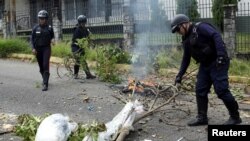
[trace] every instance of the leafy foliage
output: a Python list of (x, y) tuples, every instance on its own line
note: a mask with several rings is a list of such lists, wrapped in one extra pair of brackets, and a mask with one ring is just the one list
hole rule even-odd
[(223, 3), (226, 4), (236, 4), (239, 3), (237, 2), (241, 0), (224, 0), (223, 1)]
[(42, 117), (27, 114), (23, 114), (23, 115), (18, 116), (18, 123), (15, 127), (15, 131), (14, 131), (17, 136), (23, 137), (23, 140), (26, 141), (33, 141), (35, 140), (35, 136), (38, 128), (43, 119), (44, 119), (49, 115), (47, 114), (44, 116), (40, 116)]
[(88, 67), (85, 65), (87, 65), (86, 61), (87, 59), (87, 55), (90, 51), (91, 45), (93, 45), (91, 39), (91, 38), (89, 35), (87, 38), (77, 39), (77, 42), (78, 46), (83, 50), (79, 52), (74, 54), (74, 57), (79, 59), (80, 60), (80, 64), (79, 65), (83, 68)]
[(198, 9), (197, 1), (195, 0), (177, 0), (177, 9), (176, 13), (179, 14), (183, 14), (187, 15), (190, 19), (192, 21), (193, 21), (197, 19), (200, 17), (200, 13), (199, 15), (197, 8)]
[(71, 48), (69, 43), (61, 42), (62, 43), (57, 43), (56, 45), (52, 47), (52, 56), (62, 57), (67, 56), (70, 54), (71, 54)]
[(234, 58), (236, 59), (232, 59), (229, 70), (229, 74), (232, 75), (241, 76), (245, 76), (249, 77), (250, 75), (250, 65), (249, 61), (245, 60), (238, 59)]
[[(46, 114), (43, 116), (36, 116), (28, 114), (24, 114), (19, 116), (18, 117), (18, 123), (15, 127), (15, 131), (14, 131), (17, 136), (23, 137), (23, 140), (26, 141), (34, 141), (35, 139), (36, 133), (39, 126), (44, 119), (50, 115), (51, 114)], [(99, 131), (100, 132), (102, 132), (106, 130), (106, 128), (105, 124), (97, 121), (94, 121), (90, 124), (86, 124), (78, 123), (78, 127), (77, 131), (76, 131), (69, 136), (68, 141), (80, 141), (86, 136), (92, 137), (95, 140), (93, 141), (97, 141)]]
[(121, 79), (119, 78), (118, 69), (116, 68), (116, 64), (119, 62), (123, 62), (121, 61), (125, 58), (121, 57), (124, 55), (121, 49), (118, 49), (117, 47), (109, 45), (105, 45), (107, 46), (104, 46), (97, 48), (97, 72), (99, 77), (102, 81), (114, 83), (120, 83)]
[(79, 127), (76, 132), (72, 133), (69, 138), (68, 141), (79, 141), (83, 140), (84, 137), (87, 136), (91, 137), (94, 141), (97, 141), (98, 137), (98, 133), (101, 132), (106, 131), (106, 127), (104, 123), (99, 122), (95, 121), (94, 121), (90, 124), (85, 124), (79, 123), (78, 126)]
[(223, 26), (224, 12), (223, 5), (228, 4), (236, 4), (237, 6), (238, 1), (241, 1), (239, 0), (213, 0), (212, 11), (213, 16), (213, 20), (216, 25), (216, 26), (220, 27), (221, 31), (223, 31)]
[(223, 9), (222, 5), (223, 6), (222, 0), (214, 0), (213, 3), (212, 8), (213, 20), (215, 24), (215, 25), (219, 27), (222, 32), (223, 30), (223, 13), (224, 13)]
[(25, 40), (15, 39), (0, 39), (0, 58), (4, 58), (8, 56), (9, 54), (14, 53), (24, 53), (31, 52), (31, 48), (28, 43), (29, 42), (23, 41)]

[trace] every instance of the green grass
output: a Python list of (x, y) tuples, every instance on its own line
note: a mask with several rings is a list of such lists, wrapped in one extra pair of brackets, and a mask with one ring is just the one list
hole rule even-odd
[[(144, 42), (149, 45), (170, 45), (174, 46), (181, 43), (181, 37), (171, 33), (155, 33), (147, 32), (149, 33), (145, 33), (135, 34), (135, 41), (140, 41)], [(236, 38), (236, 52), (243, 53), (250, 53), (250, 34), (248, 33), (237, 33)], [(92, 34), (92, 38), (93, 40), (106, 39), (110, 39), (123, 38), (123, 34), (122, 33), (110, 34), (112, 33), (107, 33), (105, 34)], [(63, 41), (67, 42), (71, 42), (72, 38), (72, 34), (63, 34)], [(31, 35), (21, 35), (17, 37), (23, 39), (29, 39), (27, 38)]]
[[(119, 38), (123, 38), (123, 34), (92, 34), (92, 37), (90, 37), (94, 40), (101, 39), (112, 39)], [(69, 42), (71, 42), (72, 38), (72, 35), (74, 34), (63, 34), (63, 40)]]
[[(181, 64), (182, 54), (182, 50), (178, 50), (175, 48), (171, 49), (163, 49), (160, 51), (159, 52), (157, 56), (157, 63), (159, 64), (160, 68), (173, 69), (171, 68), (179, 69), (179, 68)], [(250, 77), (250, 63), (248, 60), (244, 60), (235, 58), (231, 60), (231, 62), (229, 70), (229, 75), (237, 76), (241, 76)], [(187, 70), (187, 72), (191, 70), (198, 67), (198, 66), (193, 59), (192, 59), (191, 63), (189, 67), (189, 70)]]
[(250, 62), (247, 60), (236, 59), (232, 59), (229, 70), (229, 74), (231, 75), (240, 76), (244, 76), (249, 77), (250, 75)]
[(67, 56), (71, 54), (71, 48), (70, 43), (62, 42), (61, 42), (57, 44), (52, 47), (52, 56), (61, 57)]
[(239, 53), (250, 53), (250, 34), (248, 33), (237, 33), (236, 40), (237, 41), (236, 46), (236, 51)]
[(9, 54), (14, 53), (27, 53), (31, 52), (31, 48), (28, 42), (24, 40), (16, 39), (0, 39), (0, 58), (4, 58), (8, 56)]

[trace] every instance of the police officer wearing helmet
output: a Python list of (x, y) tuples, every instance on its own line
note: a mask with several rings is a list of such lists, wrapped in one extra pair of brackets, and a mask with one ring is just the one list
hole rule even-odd
[(172, 33), (179, 33), (182, 37), (182, 42), (184, 50), (181, 66), (179, 72), (176, 77), (175, 84), (181, 84), (182, 78), (186, 71), (190, 63), (191, 56), (199, 65), (200, 63), (199, 70), (197, 75), (196, 88), (196, 94), (197, 108), (198, 114), (195, 120), (189, 122), (188, 125), (191, 126), (195, 126), (204, 125), (208, 124), (207, 112), (208, 108), (208, 94), (212, 85), (217, 95), (223, 102), (229, 112), (230, 118), (223, 124), (227, 125), (231, 125), (240, 124), (242, 121), (239, 114), (237, 102), (231, 93), (229, 89), (228, 72), (230, 61), (227, 55), (226, 48), (220, 34), (211, 24), (207, 23), (200, 22), (196, 23), (192, 23), (186, 15), (182, 14), (177, 14), (171, 22), (171, 27)]
[(80, 63), (84, 63), (81, 65), (85, 66), (83, 68), (87, 79), (93, 79), (97, 77), (91, 74), (87, 63), (86, 60), (79, 59), (82, 57), (78, 57), (78, 54), (81, 56), (84, 56), (85, 54), (85, 52), (83, 48), (80, 48), (77, 42), (77, 39), (87, 38), (90, 34), (90, 32), (88, 28), (86, 28), (87, 18), (85, 15), (79, 15), (77, 19), (78, 23), (74, 29), (74, 33), (73, 34), (71, 48), (72, 48), (72, 52), (76, 57), (75, 56), (76, 62), (76, 64), (74, 66), (74, 78), (77, 79), (78, 77), (79, 70), (80, 66)]
[(53, 42), (52, 40), (54, 37), (54, 33), (53, 28), (49, 25), (48, 24), (48, 13), (46, 10), (42, 10), (38, 12), (38, 16), (39, 24), (34, 26), (32, 30), (31, 41), (32, 47), (32, 51), (34, 55), (36, 55), (41, 75), (42, 75), (43, 82), (43, 86), (42, 91), (47, 91), (48, 89), (49, 75), (50, 77), (49, 65), (51, 54), (51, 43)]

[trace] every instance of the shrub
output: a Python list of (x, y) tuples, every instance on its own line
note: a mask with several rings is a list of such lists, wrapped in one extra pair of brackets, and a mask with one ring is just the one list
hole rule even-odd
[(231, 60), (231, 62), (229, 70), (229, 74), (231, 75), (246, 76), (250, 76), (250, 65), (249, 61), (245, 60), (237, 59), (235, 58)]
[(117, 60), (117, 56), (115, 55), (115, 51), (113, 47), (108, 45), (104, 45), (106, 46), (98, 47), (97, 50), (97, 73), (100, 79), (101, 80), (105, 82), (118, 83), (122, 82), (121, 81), (120, 77), (119, 79), (118, 69), (116, 67)]
[(180, 66), (182, 55), (182, 51), (179, 51), (175, 48), (167, 48), (165, 49), (161, 49), (157, 55), (156, 58), (157, 63), (159, 64), (160, 68), (178, 68)]
[(0, 58), (4, 58), (8, 56), (9, 54), (16, 53), (29, 53), (31, 52), (31, 48), (29, 43), (27, 41), (19, 39), (0, 39)]
[(105, 45), (103, 48), (105, 48), (105, 52), (108, 56), (112, 57), (111, 56), (115, 58), (116, 62), (114, 63), (121, 64), (129, 64), (131, 63), (131, 59), (132, 57), (129, 52), (127, 52), (118, 47), (114, 46), (116, 45), (110, 44)]
[(52, 56), (60, 57), (64, 57), (69, 55), (71, 54), (71, 50), (70, 43), (69, 43), (62, 42), (58, 43), (52, 47)]

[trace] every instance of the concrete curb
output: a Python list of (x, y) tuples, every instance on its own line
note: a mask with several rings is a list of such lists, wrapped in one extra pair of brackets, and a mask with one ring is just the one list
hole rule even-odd
[[(35, 59), (35, 56), (30, 54), (20, 54), (14, 53), (10, 55), (9, 54), (8, 58), (12, 58), (24, 60), (31, 60)], [(52, 63), (59, 64), (57, 63), (62, 63), (63, 61), (63, 59), (58, 57), (55, 57), (51, 56), (50, 61)]]

